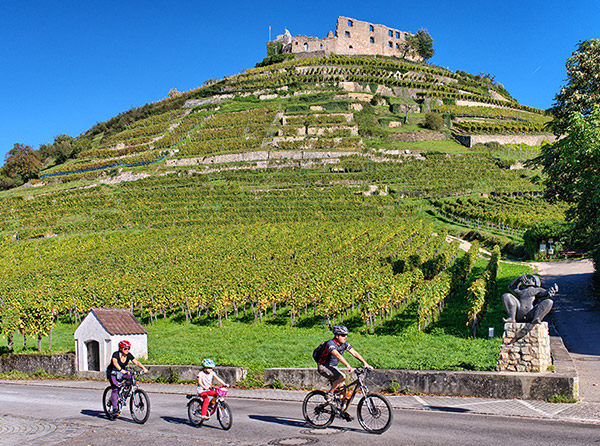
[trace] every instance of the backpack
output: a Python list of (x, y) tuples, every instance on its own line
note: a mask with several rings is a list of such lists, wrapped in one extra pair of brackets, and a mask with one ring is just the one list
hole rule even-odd
[(323, 364), (327, 361), (327, 357), (328, 357), (330, 353), (326, 347), (326, 345), (328, 341), (323, 341), (319, 346), (314, 349), (313, 354), (313, 358), (317, 363), (318, 364)]

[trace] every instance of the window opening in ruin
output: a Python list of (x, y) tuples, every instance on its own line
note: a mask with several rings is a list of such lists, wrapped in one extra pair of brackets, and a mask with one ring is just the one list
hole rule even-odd
[(351, 45), (349, 45), (349, 49), (353, 49), (353, 46)]
[(353, 26), (353, 24), (352, 20), (348, 20), (348, 26), (351, 27)]
[(370, 43), (375, 43), (375, 41), (374, 37), (370, 37)]
[(308, 49), (308, 43), (304, 43), (304, 50), (307, 51)]
[(323, 44), (320, 44), (320, 49), (324, 48), (323, 47)]
[(393, 47), (393, 43), (390, 41), (389, 43), (388, 41), (388, 45), (391, 49)]
[(396, 38), (399, 39), (400, 37), (400, 33), (398, 32), (396, 32)]
[(369, 29), (372, 33), (374, 30), (374, 29), (373, 25), (369, 25)]
[(349, 31), (345, 31), (345, 35), (346, 37), (350, 37), (350, 32)]
[(400, 48), (398, 43), (396, 43), (396, 49), (399, 49)]
[(391, 30), (389, 30), (388, 33), (391, 38), (393, 35), (393, 31)]

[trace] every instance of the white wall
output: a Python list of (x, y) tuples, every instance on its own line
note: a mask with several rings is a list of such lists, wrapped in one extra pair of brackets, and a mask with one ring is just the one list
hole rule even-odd
[(113, 353), (118, 350), (118, 343), (123, 340), (127, 340), (132, 344), (131, 352), (133, 356), (142, 361), (148, 357), (147, 334), (127, 335), (115, 335), (111, 336), (102, 326), (93, 313), (89, 313), (74, 333), (77, 371), (88, 371), (88, 353), (86, 343), (92, 340), (99, 342), (99, 364), (100, 372), (104, 372), (108, 366)]

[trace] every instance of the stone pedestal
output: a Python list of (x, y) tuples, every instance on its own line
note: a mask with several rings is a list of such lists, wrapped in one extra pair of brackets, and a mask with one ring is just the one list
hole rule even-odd
[(498, 359), (497, 366), (497, 371), (536, 372), (546, 372), (548, 368), (552, 363), (550, 348), (550, 339), (548, 331), (548, 326), (546, 322), (541, 322), (543, 323), (534, 325), (529, 323), (506, 323), (504, 327), (503, 342)]

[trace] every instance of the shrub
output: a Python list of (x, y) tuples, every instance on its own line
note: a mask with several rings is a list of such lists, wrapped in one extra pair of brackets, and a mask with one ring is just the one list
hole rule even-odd
[(441, 130), (444, 126), (444, 121), (443, 116), (437, 113), (431, 112), (426, 114), (425, 119), (423, 126), (431, 130)]
[(523, 238), (528, 257), (530, 258), (534, 258), (538, 252), (540, 243), (545, 240), (553, 239), (555, 243), (560, 242), (567, 246), (570, 244), (569, 236), (569, 232), (573, 225), (560, 220), (549, 219), (537, 222), (523, 234)]
[(554, 403), (576, 403), (577, 401), (576, 399), (563, 395), (555, 394), (547, 400), (547, 402)]

